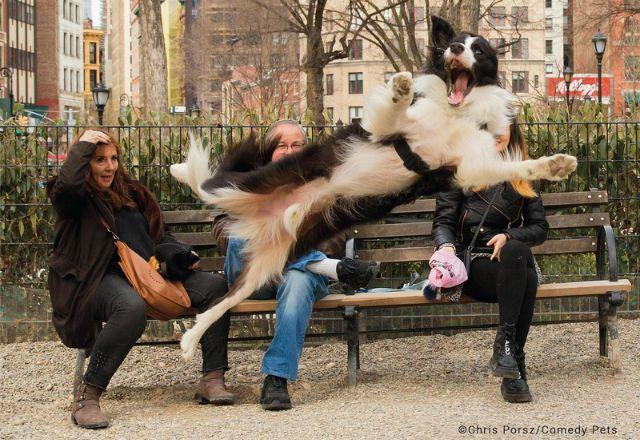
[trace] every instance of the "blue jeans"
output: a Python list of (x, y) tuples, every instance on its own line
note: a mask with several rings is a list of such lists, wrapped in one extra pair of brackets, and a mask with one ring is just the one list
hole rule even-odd
[[(298, 364), (302, 351), (305, 334), (312, 313), (313, 303), (327, 295), (328, 291), (325, 277), (306, 271), (306, 264), (327, 258), (324, 254), (318, 251), (313, 252), (299, 259), (285, 269), (282, 283), (274, 287), (263, 288), (253, 294), (252, 299), (277, 299), (275, 331), (273, 339), (264, 356), (261, 370), (265, 374), (272, 375), (295, 381), (297, 377)], [(224, 267), (225, 274), (230, 285), (234, 283), (243, 268), (242, 251), (244, 247), (244, 241), (230, 236)]]

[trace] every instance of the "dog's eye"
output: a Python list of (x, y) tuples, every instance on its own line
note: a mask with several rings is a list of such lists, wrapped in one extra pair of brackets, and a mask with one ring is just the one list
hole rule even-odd
[(482, 55), (483, 53), (481, 49), (475, 49), (474, 51), (475, 55)]

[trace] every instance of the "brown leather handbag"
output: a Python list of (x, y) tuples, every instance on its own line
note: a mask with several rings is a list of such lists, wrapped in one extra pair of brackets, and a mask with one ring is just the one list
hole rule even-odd
[(112, 237), (120, 258), (119, 265), (132, 286), (145, 302), (147, 316), (153, 319), (166, 321), (190, 313), (191, 301), (181, 281), (166, 280), (152, 265), (119, 239), (118, 235), (111, 231), (104, 219), (101, 219), (103, 224)]

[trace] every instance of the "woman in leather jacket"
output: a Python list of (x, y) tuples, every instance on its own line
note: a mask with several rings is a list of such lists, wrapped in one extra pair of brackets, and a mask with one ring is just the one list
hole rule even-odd
[[(524, 348), (532, 319), (537, 288), (540, 279), (539, 270), (529, 247), (544, 243), (549, 228), (540, 197), (535, 193), (526, 181), (507, 182), (468, 194), (459, 189), (439, 193), (436, 202), (433, 236), (436, 248), (460, 255), (469, 246), (485, 212), (489, 209), (485, 220), (480, 229), (473, 249), (468, 281), (462, 287), (463, 293), (481, 302), (498, 303), (500, 322), (495, 341), (490, 366), (493, 374), (502, 378), (501, 393), (504, 399), (511, 402), (526, 402), (532, 399), (526, 380), (525, 356)], [(509, 136), (499, 137), (497, 147), (501, 152), (506, 148), (509, 153), (526, 157), (526, 151), (520, 130), (513, 124)]]

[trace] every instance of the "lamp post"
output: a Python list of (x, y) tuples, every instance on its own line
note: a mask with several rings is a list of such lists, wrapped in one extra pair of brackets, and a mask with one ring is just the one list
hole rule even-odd
[(569, 95), (570, 89), (570, 85), (572, 81), (573, 73), (573, 71), (570, 66), (565, 66), (564, 70), (563, 71), (563, 76), (566, 87), (565, 94), (567, 109), (569, 115), (571, 111), (570, 106), (570, 100)]
[(97, 109), (98, 113), (98, 121), (99, 125), (103, 125), (103, 117), (104, 109), (109, 99), (110, 91), (101, 81), (92, 89), (93, 99)]
[(606, 49), (607, 40), (607, 36), (599, 32), (591, 39), (594, 45), (595, 54), (597, 58), (598, 74), (598, 104), (601, 111), (602, 105), (602, 94), (601, 90), (602, 82), (602, 59)]
[(189, 112), (191, 117), (194, 118), (198, 118), (200, 115), (200, 110), (197, 104), (198, 103), (194, 103)]
[(12, 74), (13, 74), (11, 69), (7, 67), (2, 67), (4, 68), (0, 68), (0, 76), (7, 78), (8, 78), (8, 87), (9, 109), (9, 117), (13, 117), (13, 101), (12, 78)]

